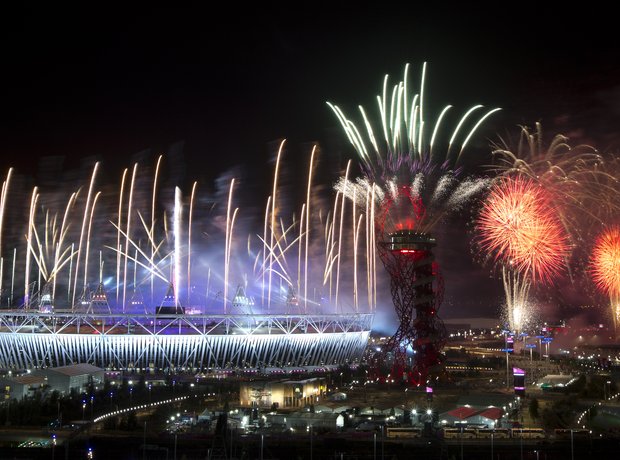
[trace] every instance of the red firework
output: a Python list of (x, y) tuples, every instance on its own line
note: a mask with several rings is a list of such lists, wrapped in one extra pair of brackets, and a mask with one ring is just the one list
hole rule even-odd
[(613, 298), (620, 298), (620, 227), (616, 226), (607, 229), (598, 237), (593, 250), (590, 261), (590, 273), (593, 280), (599, 289)]
[(480, 236), (481, 250), (494, 256), (495, 260), (511, 267), (532, 280), (548, 283), (562, 271), (569, 252), (569, 245), (566, 233), (550, 197), (545, 189), (528, 179), (517, 177), (515, 178), (503, 178), (493, 186), (477, 220), (477, 229)]

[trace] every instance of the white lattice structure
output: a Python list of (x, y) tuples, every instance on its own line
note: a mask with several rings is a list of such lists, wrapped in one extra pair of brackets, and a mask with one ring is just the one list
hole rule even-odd
[(374, 314), (328, 315), (188, 315), (40, 313), (23, 310), (0, 311), (0, 368), (17, 369), (64, 365), (86, 362), (100, 367), (117, 369), (142, 368), (168, 369), (172, 368), (192, 370), (333, 365), (358, 362), (367, 344)]

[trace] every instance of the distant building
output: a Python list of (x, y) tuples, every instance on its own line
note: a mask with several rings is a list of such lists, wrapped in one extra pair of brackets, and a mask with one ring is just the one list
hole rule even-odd
[(343, 392), (337, 392), (330, 395), (329, 398), (332, 401), (345, 401), (347, 398), (347, 394)]
[(468, 425), (485, 426), (488, 428), (495, 428), (499, 426), (504, 413), (503, 409), (496, 407), (488, 407), (485, 409), (481, 409), (470, 407), (457, 407), (457, 408), (439, 415), (440, 424), (448, 426), (464, 426)]
[(449, 322), (451, 323), (446, 322), (445, 325), (447, 333), (455, 333), (472, 329), (471, 324), (469, 323), (457, 323)]
[(501, 408), (495, 407), (490, 407), (471, 416), (467, 419), (469, 424), (479, 425), (482, 426), (486, 426), (489, 428), (494, 428), (499, 427), (500, 421), (504, 414), (504, 412)]
[(45, 368), (36, 371), (36, 375), (44, 376), (51, 390), (56, 390), (62, 393), (68, 393), (73, 389), (80, 391), (91, 383), (95, 385), (103, 384), (104, 378), (104, 369), (85, 363), (52, 368)]
[(441, 424), (449, 426), (458, 426), (471, 425), (486, 426), (490, 428), (496, 428), (501, 424), (501, 420), (503, 416), (511, 407), (517, 403), (517, 396), (503, 393), (474, 393), (460, 396), (454, 409), (438, 415)]
[(471, 394), (459, 396), (456, 406), (468, 406), (473, 408), (482, 410), (491, 407), (500, 407), (507, 406), (516, 400), (514, 395), (499, 393), (473, 393)]
[(33, 395), (35, 391), (42, 388), (46, 383), (45, 378), (41, 376), (30, 374), (14, 377), (6, 376), (0, 378), (0, 388), (2, 388), (3, 396), (4, 400), (12, 399), (21, 400), (26, 397)]
[(457, 408), (441, 414), (439, 414), (439, 418), (442, 424), (448, 425), (452, 425), (464, 423), (468, 423), (467, 419), (472, 416), (481, 411), (471, 407), (457, 407)]
[(555, 390), (562, 389), (577, 380), (577, 377), (570, 375), (566, 375), (550, 374), (542, 378), (537, 384), (542, 390)]
[(243, 406), (262, 407), (268, 408), (274, 406), (282, 408), (293, 408), (306, 406), (320, 403), (326, 391), (326, 384), (324, 378), (312, 378), (303, 380), (263, 381), (256, 381), (242, 382), (239, 390), (240, 403)]
[(491, 330), (497, 328), (499, 321), (495, 318), (491, 318), (473, 317), (471, 318), (445, 318), (443, 319), (448, 332), (454, 332), (473, 329), (476, 330), (482, 329)]
[(320, 428), (324, 428), (333, 430), (337, 428), (339, 414), (325, 413), (295, 412), (291, 414), (288, 414), (285, 418), (286, 428), (297, 430), (308, 431), (311, 425), (314, 429)]

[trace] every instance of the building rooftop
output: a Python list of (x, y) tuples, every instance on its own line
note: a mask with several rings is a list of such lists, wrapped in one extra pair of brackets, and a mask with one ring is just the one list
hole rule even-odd
[(75, 376), (87, 374), (91, 374), (97, 372), (102, 372), (105, 370), (87, 363), (82, 363), (78, 364), (58, 367), (54, 368), (48, 368), (47, 371), (59, 373), (68, 376)]
[(312, 377), (314, 378), (310, 378), (301, 380), (285, 380), (280, 382), (280, 383), (291, 384), (307, 384), (317, 382), (324, 380), (326, 380), (322, 377)]
[(41, 384), (45, 384), (45, 379), (43, 376), (32, 374), (24, 374), (26, 375), (11, 377), (4, 377), (1, 379), (7, 382), (16, 383), (24, 385)]
[(477, 414), (479, 416), (484, 417), (491, 420), (499, 420), (502, 416), (504, 412), (501, 408), (495, 407), (491, 407)]
[(294, 412), (286, 416), (287, 418), (308, 419), (313, 419), (318, 420), (320, 419), (327, 420), (335, 419), (340, 415), (338, 414), (322, 412), (321, 413), (301, 412)]
[(466, 419), (478, 413), (480, 411), (477, 409), (475, 409), (471, 407), (459, 407), (457, 408), (452, 410), (446, 413), (449, 415), (453, 417), (458, 418), (462, 420)]
[(545, 376), (540, 380), (540, 383), (567, 383), (574, 379), (575, 378), (571, 375), (550, 374)]

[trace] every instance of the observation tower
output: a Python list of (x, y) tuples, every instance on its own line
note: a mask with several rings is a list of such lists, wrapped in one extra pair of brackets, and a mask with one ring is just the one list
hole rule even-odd
[[(416, 224), (423, 221), (425, 210), (420, 199), (412, 196), (410, 187), (400, 187), (398, 196), (385, 202), (378, 222), (381, 239), (377, 244), (380, 258), (389, 275), (392, 298), (399, 320), (399, 327), (382, 351), (384, 356), (392, 352), (394, 357), (392, 371), (395, 376), (414, 384), (424, 384), (432, 370), (443, 362), (441, 350), (445, 344), (446, 338), (445, 326), (437, 315), (443, 296), (443, 282), (434, 258), (433, 249), (436, 245), (436, 239), (429, 233), (417, 230)], [(413, 353), (413, 366), (407, 365), (407, 352), (409, 348)], [(395, 227), (393, 231), (386, 230), (386, 225)]]

